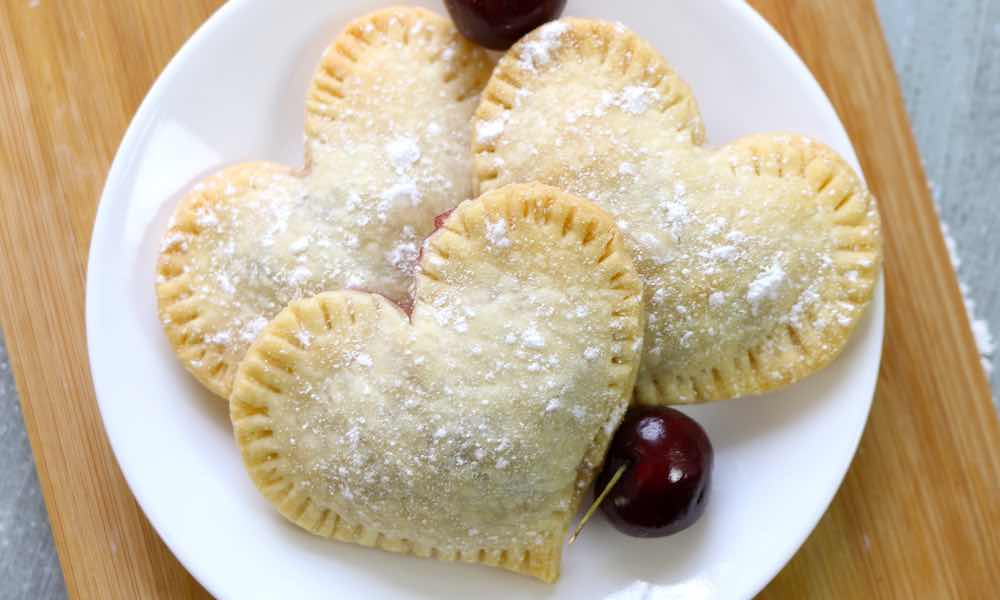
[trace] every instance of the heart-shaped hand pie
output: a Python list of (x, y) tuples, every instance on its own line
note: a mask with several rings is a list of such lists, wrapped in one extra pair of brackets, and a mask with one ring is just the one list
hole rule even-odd
[(350, 291), (330, 292), (292, 303), (265, 328), (239, 366), (230, 403), (233, 426), (248, 469), (256, 485), (286, 517), (315, 534), (397, 552), (498, 566), (551, 581), (558, 576), (563, 536), (627, 406), (638, 366), (643, 332), (641, 283), (612, 218), (593, 204), (540, 184), (508, 186), (461, 204), (423, 246), (411, 318), (382, 296)]
[(351, 23), (326, 51), (308, 92), (306, 126), (307, 169), (299, 174), (279, 165), (249, 163), (224, 170), (198, 185), (181, 203), (165, 238), (159, 262), (157, 291), (161, 319), (169, 338), (185, 367), (214, 393), (228, 397), (236, 367), (260, 329), (293, 299), (310, 296), (325, 290), (357, 287), (378, 291), (397, 301), (407, 298), (421, 240), (431, 232), (433, 217), (472, 195), (472, 160), (468, 153), (470, 118), (493, 64), (487, 53), (461, 38), (448, 19), (418, 8), (394, 8), (375, 13)]
[(875, 201), (849, 166), (827, 147), (794, 135), (758, 135), (712, 151), (702, 148), (703, 127), (692, 93), (650, 45), (618, 24), (567, 18), (547, 25), (526, 36), (502, 58), (485, 90), (474, 122), (479, 186), (484, 191), (515, 181), (541, 181), (593, 200), (613, 214), (627, 239), (644, 284), (647, 315), (644, 354), (635, 392), (642, 403), (690, 403), (763, 392), (793, 382), (826, 365), (840, 352), (870, 299), (880, 267), (879, 223)]

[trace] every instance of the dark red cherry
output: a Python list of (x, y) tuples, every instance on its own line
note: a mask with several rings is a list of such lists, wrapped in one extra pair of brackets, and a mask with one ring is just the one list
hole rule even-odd
[(703, 514), (708, 499), (713, 463), (713, 449), (706, 433), (698, 423), (679, 411), (668, 408), (636, 408), (629, 412), (613, 439), (605, 465), (595, 482), (596, 494), (600, 493), (622, 465), (626, 465), (625, 470), (601, 505), (601, 509), (615, 527), (626, 534), (638, 537), (660, 537), (673, 534), (689, 527)]
[(566, 0), (445, 0), (446, 7), (458, 29), (464, 36), (485, 47), (497, 50), (506, 50), (524, 35), (545, 23), (559, 17), (566, 5)]

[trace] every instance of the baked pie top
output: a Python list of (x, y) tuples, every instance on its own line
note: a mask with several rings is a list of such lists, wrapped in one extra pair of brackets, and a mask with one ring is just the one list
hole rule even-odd
[(249, 163), (227, 168), (195, 186), (178, 207), (164, 240), (158, 266), (157, 292), (161, 321), (181, 361), (205, 386), (220, 396), (228, 396), (236, 366), (262, 327), (290, 301), (330, 289), (353, 287), (377, 291), (399, 302), (407, 298), (421, 241), (431, 232), (433, 217), (472, 195), (472, 160), (468, 152), (471, 116), (493, 63), (486, 52), (461, 38), (449, 20), (420, 8), (391, 8), (352, 21), (325, 52), (311, 84), (306, 101), (306, 168), (300, 173), (275, 164)]
[(558, 575), (563, 536), (628, 405), (642, 347), (642, 286), (613, 220), (593, 204), (540, 184), (506, 186), (460, 205), (423, 246), (411, 315), (379, 295), (350, 291), (329, 292), (290, 303), (259, 335), (239, 367), (229, 405), (235, 434), (253, 481), (286, 517), (317, 534), (397, 552), (498, 566), (553, 581)]
[(704, 130), (692, 91), (649, 44), (620, 24), (565, 18), (542, 27), (521, 40), (500, 60), (485, 90), (474, 121), (477, 180), (482, 192), (516, 181), (541, 181), (593, 200), (611, 213), (627, 238), (644, 284), (647, 315), (645, 345), (635, 397), (642, 403), (690, 403), (763, 392), (793, 382), (826, 365), (840, 352), (870, 299), (880, 267), (879, 220), (875, 200), (846, 162), (822, 144), (793, 134), (759, 134), (713, 150), (703, 148)]

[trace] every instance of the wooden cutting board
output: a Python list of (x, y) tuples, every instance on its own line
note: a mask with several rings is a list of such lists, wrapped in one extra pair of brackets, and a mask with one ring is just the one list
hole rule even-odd
[[(102, 428), (89, 377), (83, 317), (86, 255), (96, 206), (108, 167), (131, 116), (161, 69), (194, 29), (219, 5), (219, 0), (0, 0), (0, 314), (58, 551), (70, 593), (79, 598), (193, 598), (207, 595), (167, 550), (140, 511), (119, 472)], [(786, 37), (817, 76), (844, 120), (872, 188), (881, 201), (886, 237), (886, 282), (888, 302), (885, 348), (875, 404), (859, 452), (835, 501), (807, 543), (762, 595), (769, 598), (986, 598), (1000, 588), (1000, 430), (941, 234), (875, 9), (870, 0), (752, 0), (752, 4)]]

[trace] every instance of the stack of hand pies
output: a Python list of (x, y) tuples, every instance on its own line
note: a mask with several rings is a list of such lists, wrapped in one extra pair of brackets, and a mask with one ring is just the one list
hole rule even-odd
[(703, 148), (704, 131), (693, 93), (651, 45), (619, 24), (569, 18), (551, 22), (525, 36), (495, 64), (489, 53), (460, 36), (449, 20), (419, 8), (394, 8), (367, 15), (349, 24), (323, 55), (307, 95), (305, 169), (256, 162), (229, 167), (195, 185), (176, 210), (157, 261), (159, 316), (180, 361), (205, 387), (228, 401), (236, 439), (255, 485), (289, 520), (318, 535), (418, 556), (489, 564), (555, 581), (564, 538), (582, 497), (603, 464), (610, 441), (629, 406), (696, 403), (767, 392), (820, 370), (839, 354), (871, 298), (880, 267), (880, 231), (875, 200), (845, 161), (820, 143), (792, 134), (759, 134), (716, 149)]

